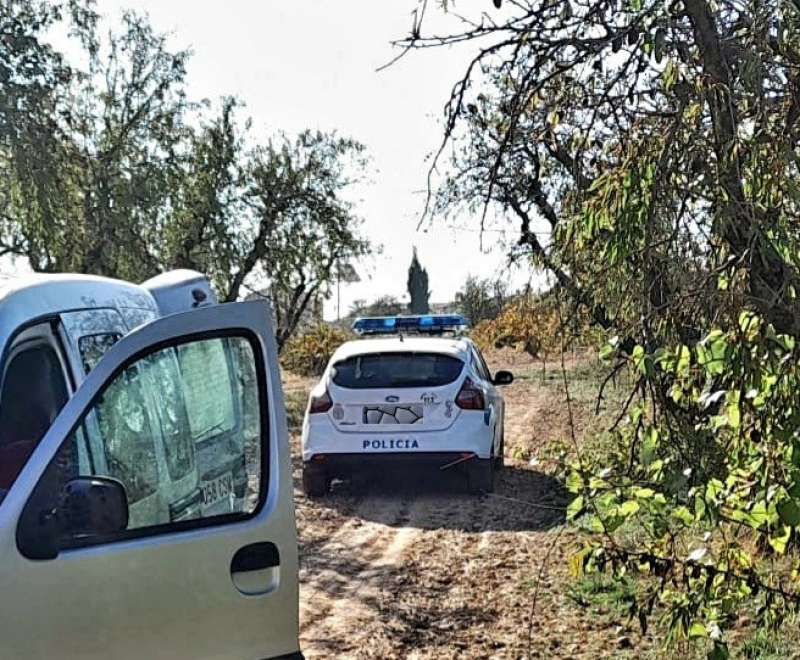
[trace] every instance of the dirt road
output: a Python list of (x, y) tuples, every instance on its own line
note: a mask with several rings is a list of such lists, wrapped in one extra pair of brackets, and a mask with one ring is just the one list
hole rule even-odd
[[(301, 645), (307, 658), (485, 658), (624, 657), (624, 630), (609, 627), (601, 618), (582, 618), (568, 597), (567, 557), (577, 540), (564, 528), (563, 510), (568, 498), (546, 458), (546, 447), (563, 440), (566, 429), (562, 391), (555, 380), (545, 387), (531, 366), (527, 372), (516, 367), (521, 377), (507, 391), (506, 465), (490, 498), (466, 495), (463, 478), (456, 474), (414, 475), (396, 482), (383, 482), (366, 490), (355, 490), (345, 483), (335, 483), (332, 493), (319, 500), (309, 500), (297, 489), (297, 510), (301, 557)], [(581, 392), (573, 392), (573, 400), (580, 404)], [(300, 466), (296, 458), (295, 474), (298, 485)], [(581, 430), (591, 422), (577, 419)], [(537, 607), (530, 618), (535, 595)]]
[[(532, 509), (498, 498), (483, 498), (449, 493), (444, 484), (425, 483), (420, 491), (397, 486), (355, 493), (344, 486), (322, 502), (301, 501), (298, 512), (301, 535), (301, 638), (306, 657), (454, 657), (509, 656), (508, 652), (523, 645), (519, 628), (527, 622), (528, 575), (541, 546), (555, 540), (550, 531), (560, 523), (562, 514), (555, 509)], [(557, 507), (553, 486), (542, 475), (509, 472), (502, 481), (508, 491), (513, 480), (525, 486), (529, 495), (538, 490), (538, 501)]]

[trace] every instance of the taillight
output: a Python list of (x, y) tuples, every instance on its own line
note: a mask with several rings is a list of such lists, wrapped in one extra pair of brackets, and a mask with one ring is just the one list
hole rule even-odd
[(327, 390), (322, 395), (318, 396), (312, 396), (309, 405), (309, 414), (325, 413), (330, 410), (333, 404), (332, 400)]
[(469, 410), (485, 410), (485, 401), (483, 392), (470, 378), (466, 378), (455, 400), (457, 406), (462, 409)]

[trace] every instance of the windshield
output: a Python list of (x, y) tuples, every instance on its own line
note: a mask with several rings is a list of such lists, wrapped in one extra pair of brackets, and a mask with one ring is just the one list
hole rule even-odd
[(393, 352), (353, 356), (334, 365), (333, 382), (339, 387), (355, 389), (433, 387), (441, 386), (451, 383), (457, 379), (465, 363), (457, 358), (442, 354), (428, 353)]

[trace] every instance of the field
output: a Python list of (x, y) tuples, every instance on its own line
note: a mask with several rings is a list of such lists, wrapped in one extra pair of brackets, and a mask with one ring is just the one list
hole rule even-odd
[[(294, 444), (297, 515), (301, 558), (301, 646), (307, 658), (653, 658), (666, 656), (651, 636), (642, 636), (635, 621), (626, 623), (626, 585), (614, 585), (601, 578), (572, 579), (567, 572), (567, 557), (581, 540), (564, 522), (564, 507), (569, 501), (558, 477), (558, 456), (576, 444), (597, 443), (627, 393), (626, 382), (608, 387), (604, 404), (596, 411), (596, 396), (602, 368), (587, 356), (571, 355), (563, 364), (537, 362), (510, 352), (487, 356), (492, 369), (513, 369), (517, 380), (505, 390), (507, 405), (506, 466), (492, 496), (468, 496), (458, 475), (421, 479), (414, 474), (356, 491), (345, 483), (335, 483), (332, 493), (320, 500), (307, 500), (300, 490), (299, 439), (296, 432), (311, 381), (290, 375), (285, 378), (290, 421), (295, 427)], [(785, 643), (768, 637), (748, 640), (744, 634), (737, 647), (742, 658), (791, 658)], [(669, 657), (699, 657), (680, 647), (665, 654)], [(564, 386), (564, 372), (569, 384), (569, 406)]]

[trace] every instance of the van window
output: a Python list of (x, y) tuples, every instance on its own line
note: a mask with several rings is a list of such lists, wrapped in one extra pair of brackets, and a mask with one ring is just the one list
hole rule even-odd
[(435, 353), (389, 352), (353, 356), (334, 365), (333, 382), (340, 387), (356, 389), (419, 387), (437, 387), (446, 385), (455, 381), (461, 372), (464, 365), (462, 361), (452, 356)]
[(49, 344), (39, 343), (17, 352), (9, 362), (4, 375), (0, 400), (0, 498), (12, 485), (33, 451), (45, 434), (67, 400), (68, 396), (65, 379), (58, 356)]
[(206, 439), (232, 430), (236, 423), (232, 387), (219, 387), (219, 383), (230, 382), (228, 359), (225, 346), (220, 342), (199, 342), (179, 347), (178, 352), (184, 383), (187, 410), (192, 436), (197, 443)]
[(102, 357), (122, 336), (120, 333), (103, 333), (80, 337), (78, 341), (78, 346), (84, 372), (88, 374), (96, 365)]
[(187, 410), (185, 396), (180, 387), (181, 372), (174, 350), (166, 350), (155, 354), (150, 362), (152, 382), (150, 384), (151, 394), (159, 419), (167, 469), (170, 479), (174, 481), (182, 479), (188, 475), (194, 466), (194, 456), (193, 441), (190, 430), (190, 420)]
[[(160, 425), (161, 435), (168, 439), (164, 444), (164, 450), (167, 469), (171, 480), (179, 480), (186, 476), (193, 467), (192, 439), (186, 423), (187, 412), (183, 398), (174, 386), (180, 376), (175, 352), (171, 350), (152, 357), (147, 363), (146, 373), (143, 378), (155, 381), (148, 384), (146, 390), (137, 394), (142, 400), (143, 404), (148, 397), (155, 397), (161, 405), (145, 407), (153, 408), (156, 416), (151, 423)], [(107, 351), (123, 336), (119, 333), (100, 333), (79, 337), (78, 346), (84, 370), (87, 374), (93, 369)], [(113, 464), (124, 469), (125, 461), (137, 460), (136, 452), (140, 450), (152, 453), (155, 457), (156, 448), (153, 442), (149, 442), (144, 446), (137, 449), (131, 448), (127, 456), (118, 455), (112, 457)], [(144, 483), (157, 483), (158, 475), (153, 473)], [(144, 497), (150, 493), (145, 485), (141, 491), (137, 490), (136, 494)]]
[(128, 369), (112, 382), (95, 408), (108, 474), (106, 475), (119, 479), (126, 487), (129, 504), (133, 505), (155, 493), (158, 488), (158, 469), (156, 456), (154, 411), (146, 399), (153, 359), (148, 359)]
[[(96, 428), (95, 446), (100, 446), (104, 460), (95, 460), (92, 469), (79, 471), (74, 464), (61, 468), (61, 483), (79, 473), (89, 476), (108, 476), (118, 479), (126, 489), (130, 513), (128, 531), (139, 531), (167, 524), (222, 516), (249, 514), (255, 510), (261, 494), (261, 414), (254, 352), (248, 340), (236, 337), (198, 340), (175, 347), (163, 348), (137, 360), (128, 366), (106, 387), (98, 401), (87, 411), (84, 420), (87, 436)], [(65, 444), (77, 444), (82, 440), (79, 430)]]

